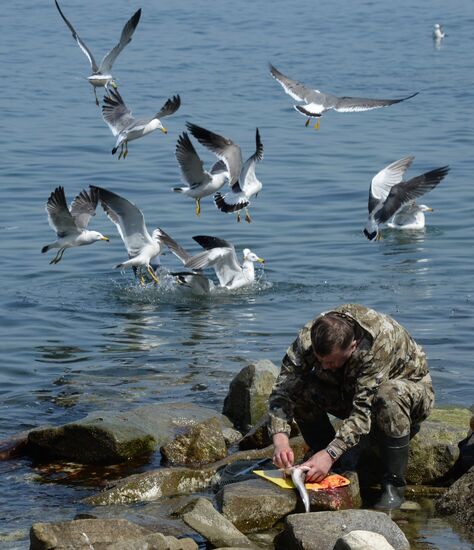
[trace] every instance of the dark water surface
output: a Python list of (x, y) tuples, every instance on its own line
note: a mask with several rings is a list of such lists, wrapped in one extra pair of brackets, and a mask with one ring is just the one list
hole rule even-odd
[[(140, 6), (144, 13), (133, 40), (113, 67), (124, 99), (137, 116), (155, 113), (172, 94), (182, 94), (182, 108), (166, 121), (168, 136), (158, 132), (130, 144), (129, 158), (119, 162), (109, 154), (115, 140), (102, 120), (87, 80), (88, 64), (51, 2), (16, 0), (2, 15), (1, 218), (2, 241), (1, 304), (0, 438), (46, 423), (57, 424), (79, 418), (93, 410), (117, 410), (152, 402), (185, 400), (220, 409), (231, 378), (249, 361), (266, 357), (278, 363), (299, 328), (317, 313), (347, 301), (360, 302), (396, 316), (427, 349), (439, 404), (469, 406), (474, 402), (473, 354), (473, 132), (472, 127), (474, 6), (471, 0), (400, 2), (379, 1), (343, 2), (182, 2), (63, 0), (62, 8), (98, 59), (115, 43), (126, 19)], [(159, 288), (138, 288), (129, 275), (112, 270), (126, 255), (116, 231), (101, 211), (92, 221), (93, 228), (111, 236), (111, 242), (68, 251), (59, 265), (53, 267), (39, 249), (53, 240), (43, 206), (53, 188), (63, 185), (69, 198), (92, 183), (125, 195), (142, 208), (150, 229), (160, 225), (193, 253), (199, 249), (190, 236), (198, 234), (218, 235), (235, 243), (238, 253), (247, 246), (267, 260), (255, 286), (236, 293), (218, 292), (204, 299), (184, 294), (165, 278)], [(245, 158), (254, 152), (255, 126), (259, 126), (266, 156), (257, 169), (264, 188), (252, 205), (253, 222), (237, 224), (233, 216), (218, 212), (209, 199), (203, 201), (203, 216), (196, 218), (192, 201), (169, 190), (181, 181), (173, 149), (187, 119), (223, 134), (241, 144)], [(424, 232), (385, 232), (383, 241), (370, 244), (363, 236), (370, 179), (384, 166), (410, 153), (417, 156), (408, 176), (449, 163), (452, 172), (424, 201), (435, 209)], [(25, 548), (25, 532), (34, 521), (70, 519), (79, 508), (75, 502), (92, 491), (87, 487), (38, 483), (39, 473), (30, 463), (22, 461), (0, 464), (0, 532), (5, 548)], [(354, 114), (326, 113), (319, 131), (304, 127), (304, 118), (292, 109), (292, 100), (268, 74), (268, 60), (289, 76), (337, 95), (401, 97), (420, 90), (418, 97), (390, 108)], [(421, 548), (468, 548), (472, 547), (452, 530), (425, 520), (417, 531)], [(434, 22), (444, 23), (448, 36), (437, 50), (430, 35)], [(162, 262), (170, 270), (181, 266), (169, 255)], [(215, 159), (199, 148), (206, 166)]]

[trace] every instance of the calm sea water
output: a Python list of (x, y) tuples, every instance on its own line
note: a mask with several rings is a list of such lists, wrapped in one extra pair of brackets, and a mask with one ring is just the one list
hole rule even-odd
[[(51, 2), (18, 0), (3, 13), (1, 172), (2, 237), (1, 306), (2, 367), (0, 373), (0, 433), (3, 438), (39, 425), (64, 423), (97, 409), (118, 410), (147, 403), (174, 400), (191, 401), (220, 409), (231, 378), (250, 361), (266, 357), (277, 363), (301, 326), (318, 312), (345, 302), (359, 302), (396, 316), (427, 349), (439, 404), (469, 406), (474, 401), (473, 358), (473, 134), (472, 129), (474, 8), (471, 0), (436, 1), (275, 2), (184, 2), (65, 0), (60, 4), (98, 60), (116, 42), (123, 24), (139, 6), (144, 10), (134, 38), (113, 67), (124, 99), (137, 116), (155, 113), (172, 94), (180, 93), (183, 107), (166, 121), (168, 136), (158, 132), (130, 144), (129, 158), (119, 162), (109, 154), (115, 140), (102, 120), (87, 80), (88, 64)], [(67, 251), (61, 264), (53, 267), (39, 249), (54, 238), (43, 207), (52, 189), (63, 184), (69, 199), (92, 183), (125, 195), (143, 209), (150, 230), (159, 225), (193, 253), (199, 248), (190, 238), (197, 234), (217, 235), (233, 242), (239, 253), (247, 246), (267, 260), (255, 286), (237, 293), (222, 292), (200, 299), (184, 294), (165, 279), (159, 288), (138, 288), (130, 276), (112, 268), (127, 256), (115, 228), (100, 210), (90, 225), (113, 238), (109, 242)], [(187, 119), (227, 136), (241, 145), (245, 158), (254, 152), (255, 127), (259, 127), (266, 155), (256, 170), (265, 187), (252, 204), (253, 223), (236, 223), (234, 216), (221, 214), (207, 198), (200, 219), (194, 215), (194, 202), (169, 190), (181, 181), (173, 149)], [(371, 244), (361, 235), (366, 216), (368, 187), (374, 174), (388, 164), (408, 154), (416, 155), (409, 176), (449, 163), (452, 172), (424, 201), (434, 208), (424, 232), (385, 232), (383, 241)], [(5, 547), (24, 547), (24, 533), (34, 521), (70, 519), (88, 489), (39, 483), (31, 463), (21, 461), (0, 465), (1, 533), (11, 539)], [(268, 74), (268, 60), (286, 74), (322, 90), (340, 95), (401, 97), (420, 90), (418, 97), (390, 108), (355, 114), (326, 113), (319, 131), (304, 127), (304, 118), (292, 109), (292, 100)], [(421, 527), (420, 537), (434, 548), (465, 548), (455, 535)], [(435, 21), (443, 23), (449, 36), (435, 49), (430, 32)], [(181, 267), (172, 256), (164, 256), (162, 264), (171, 270)], [(210, 153), (198, 147), (206, 166), (215, 160)]]

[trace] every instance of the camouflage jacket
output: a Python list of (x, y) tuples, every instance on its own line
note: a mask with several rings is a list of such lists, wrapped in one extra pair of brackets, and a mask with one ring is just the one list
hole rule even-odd
[(337, 431), (334, 439), (329, 445), (339, 456), (358, 443), (360, 436), (369, 433), (371, 425), (371, 406), (374, 394), (381, 383), (388, 380), (404, 379), (417, 382), (424, 378), (430, 384), (426, 355), (422, 349), (399, 323), (387, 315), (357, 304), (345, 304), (332, 310), (343, 314), (356, 321), (364, 331), (364, 337), (347, 363), (338, 370), (323, 370), (314, 354), (311, 342), (311, 328), (317, 318), (307, 323), (300, 331), (297, 338), (289, 348), (282, 362), (281, 370), (270, 397), (269, 404), (270, 415), (269, 426), (270, 435), (280, 432), (290, 433), (290, 423), (293, 418), (293, 400), (297, 398), (298, 392), (309, 373), (333, 387), (337, 384), (341, 402), (349, 400), (350, 415), (345, 418)]

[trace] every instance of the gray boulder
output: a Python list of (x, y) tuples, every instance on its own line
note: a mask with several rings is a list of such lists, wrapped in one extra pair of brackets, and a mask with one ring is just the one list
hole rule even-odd
[(295, 491), (282, 489), (274, 484), (262, 479), (253, 479), (227, 485), (216, 494), (216, 501), (223, 515), (234, 524), (237, 529), (244, 533), (248, 533), (265, 530), (273, 527), (276, 523), (295, 510), (297, 505), (297, 495)]
[(471, 536), (474, 536), (474, 465), (470, 470), (453, 483), (446, 493), (439, 498), (436, 502), (436, 510), (443, 515), (453, 515), (454, 519), (463, 525)]
[(132, 541), (152, 533), (149, 530), (122, 519), (99, 520), (95, 519), (83, 519), (51, 523), (34, 523), (30, 531), (30, 550), (88, 550), (92, 547), (96, 550), (102, 550), (113, 544), (118, 544), (125, 542), (132, 548)]
[(223, 414), (232, 420), (235, 426), (243, 431), (249, 430), (268, 410), (268, 399), (280, 370), (270, 360), (260, 360), (243, 368), (234, 378), (230, 384), (229, 391), (224, 401)]
[(193, 426), (160, 448), (161, 455), (164, 463), (168, 465), (181, 465), (198, 466), (215, 462), (223, 458), (227, 455), (227, 447), (221, 427), (221, 421), (214, 417)]
[(337, 540), (333, 550), (394, 550), (393, 546), (389, 543), (383, 535), (365, 530), (355, 530)]
[(216, 418), (223, 428), (231, 425), (230, 421), (214, 410), (187, 403), (162, 403), (164, 404), (149, 405), (119, 413), (95, 412), (81, 420), (56, 427), (39, 428), (28, 433), (28, 445), (31, 452), (42, 457), (60, 457), (76, 462), (89, 464), (93, 463), (110, 464), (119, 463), (152, 451), (171, 440), (183, 429), (212, 418)]
[(186, 550), (198, 550), (198, 545), (193, 539), (189, 538), (178, 539), (171, 536), (166, 536), (160, 533), (154, 533), (132, 540), (134, 541), (125, 541), (118, 543), (114, 543), (111, 545), (106, 547), (106, 550)]
[(409, 550), (410, 546), (408, 541), (398, 525), (384, 513), (367, 510), (346, 510), (342, 511), (313, 512), (302, 514), (294, 514), (286, 517), (284, 530), (275, 539), (275, 550), (294, 550), (298, 549), (313, 550), (333, 550), (337, 540), (352, 531), (357, 530), (368, 530), (383, 535), (395, 550)]
[(255, 548), (255, 545), (243, 534), (227, 519), (217, 511), (209, 500), (204, 498), (199, 498), (194, 502), (187, 506), (182, 512), (182, 518), (186, 523), (210, 542), (215, 547), (223, 546), (228, 547)]

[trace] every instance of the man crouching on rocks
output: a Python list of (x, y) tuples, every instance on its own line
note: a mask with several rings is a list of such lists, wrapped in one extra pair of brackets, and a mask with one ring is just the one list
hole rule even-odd
[[(374, 430), (382, 452), (384, 472), (381, 496), (374, 507), (378, 509), (396, 509), (403, 503), (406, 484), (405, 475), (408, 460), (409, 440), (419, 429), (419, 424), (428, 417), (434, 403), (434, 393), (425, 354), (403, 326), (387, 315), (357, 304), (346, 304), (320, 315), (303, 327), (283, 359), (281, 369), (269, 400), (270, 413), (269, 430), (274, 446), (274, 464), (281, 468), (293, 466), (294, 456), (289, 441), (291, 419), (296, 421), (306, 442), (314, 453), (304, 464), (310, 468), (306, 475), (307, 482), (321, 481), (340, 457), (357, 444), (362, 436)], [(343, 420), (336, 433), (331, 424), (327, 412)]]

